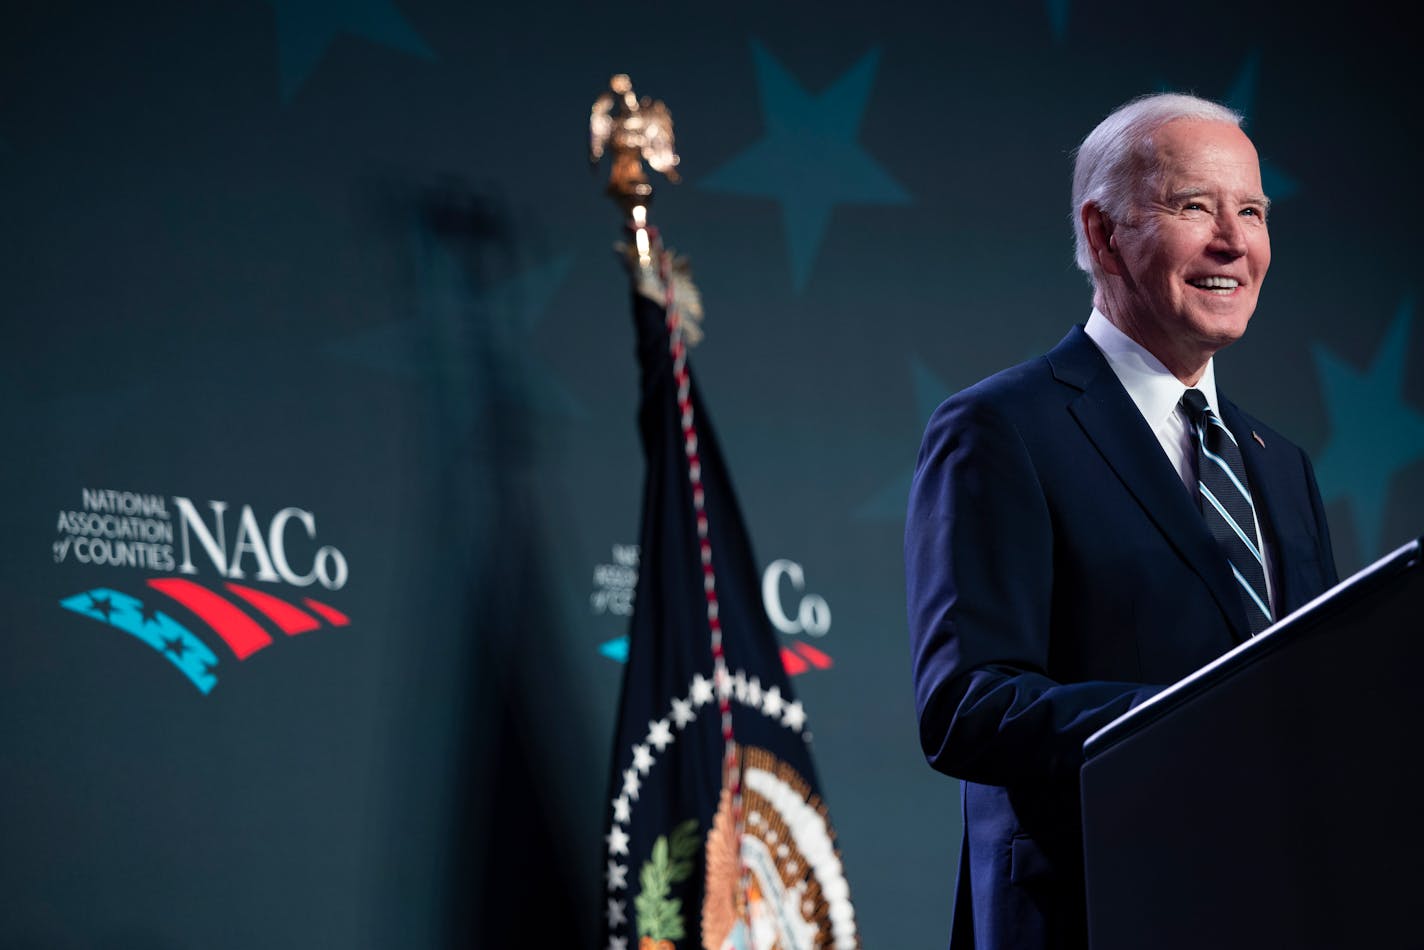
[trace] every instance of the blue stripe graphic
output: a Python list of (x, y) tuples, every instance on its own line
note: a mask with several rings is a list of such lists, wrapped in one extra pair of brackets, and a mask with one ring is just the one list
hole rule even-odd
[(218, 664), (218, 658), (209, 647), (179, 623), (160, 611), (143, 608), (143, 602), (131, 596), (106, 588), (98, 588), (60, 600), (60, 605), (68, 610), (103, 622), (136, 638), (160, 654), (174, 666), (203, 694), (207, 695), (218, 681), (214, 671)]

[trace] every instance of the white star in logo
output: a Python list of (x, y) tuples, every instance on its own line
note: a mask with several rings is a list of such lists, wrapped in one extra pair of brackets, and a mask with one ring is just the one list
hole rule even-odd
[(627, 938), (616, 936), (610, 936), (607, 950), (627, 950)]
[(623, 773), (624, 784), (623, 785), (623, 794), (635, 801), (637, 800), (640, 786), (640, 782), (636, 772), (630, 768)]
[(762, 688), (758, 678), (753, 676), (748, 684), (746, 696), (744, 702), (748, 705), (755, 707), (760, 707), (762, 700)]
[(634, 749), (633, 767), (642, 775), (646, 775), (654, 762), (647, 745), (636, 745)]
[(615, 822), (626, 823), (630, 820), (630, 810), (629, 801), (626, 795), (622, 795), (613, 801), (614, 817)]
[(691, 700), (673, 699), (672, 704), (673, 710), (672, 714), (674, 722), (680, 730), (696, 718)]
[(778, 686), (773, 686), (766, 691), (763, 697), (762, 708), (766, 715), (775, 717), (780, 715), (784, 706), (784, 701)]
[(626, 878), (628, 869), (626, 865), (617, 864), (611, 860), (607, 863), (606, 877), (609, 889), (627, 889), (627, 882)]
[(663, 719), (655, 722), (651, 722), (647, 740), (651, 744), (661, 753), (673, 740), (668, 719)]
[(786, 706), (782, 719), (783, 724), (799, 732), (806, 721), (806, 716), (802, 704), (798, 701), (794, 701)]
[(621, 827), (614, 825), (605, 837), (607, 843), (609, 854), (627, 856), (630, 837)]
[(607, 913), (608, 923), (610, 927), (618, 926), (627, 922), (626, 911), (625, 913), (626, 901), (620, 900), (609, 899), (607, 903)]
[(714, 697), (711, 681), (697, 673), (693, 678), (691, 696), (693, 704), (699, 707), (712, 701)]

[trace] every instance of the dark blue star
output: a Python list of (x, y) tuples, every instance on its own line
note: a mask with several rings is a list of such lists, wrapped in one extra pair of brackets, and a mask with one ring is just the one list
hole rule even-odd
[(434, 55), (393, 4), (391, 0), (269, 0), (276, 12), (282, 101), (287, 103), (313, 70), (338, 33), (350, 33), (380, 44), (428, 59), (435, 59)]
[(138, 607), (140, 615), (140, 624), (145, 625), (152, 623), (156, 625), (159, 623), (157, 609), (146, 604), (142, 604)]
[(160, 654), (177, 669), (203, 694), (209, 693), (217, 681), (214, 672), (218, 658), (204, 643), (164, 613), (146, 610), (138, 598), (107, 588), (96, 588), (89, 592), (77, 594), (59, 601), (62, 607), (95, 619), (102, 613), (111, 628), (132, 636)]
[(1384, 516), (1390, 484), (1396, 474), (1424, 457), (1424, 415), (1405, 404), (1403, 396), (1409, 334), (1413, 310), (1412, 300), (1404, 300), (1369, 366), (1363, 373), (1318, 344), (1312, 349), (1331, 425), (1331, 437), (1317, 459), (1317, 473), (1324, 501), (1344, 498), (1352, 514), (1362, 559), (1370, 559), (1383, 553), (1383, 544), (1403, 539), (1384, 538)]
[(90, 603), (87, 608), (102, 615), (106, 621), (110, 620), (113, 608), (110, 596), (98, 597), (91, 593), (87, 595), (90, 599)]
[(1054, 38), (1057, 43), (1061, 44), (1066, 40), (1070, 7), (1070, 0), (1045, 0), (1046, 8)]
[(808, 278), (834, 205), (840, 204), (899, 205), (909, 203), (909, 196), (856, 141), (879, 58), (874, 50), (818, 96), (808, 93), (794, 77), (755, 41), (752, 47), (766, 132), (765, 136), (699, 183), (699, 187), (719, 192), (772, 198), (781, 203), (794, 287), (800, 291)]
[[(1247, 126), (1254, 140), (1254, 107), (1260, 60), (1260, 51), (1252, 51), (1242, 64), (1222, 102), (1245, 117)], [(1283, 200), (1296, 194), (1300, 188), (1299, 182), (1272, 162), (1264, 157), (1259, 162), (1264, 192), (1275, 201)], [(1158, 92), (1171, 92), (1177, 90), (1166, 82), (1159, 82), (1156, 87)]]
[[(1244, 62), (1224, 99), (1226, 105), (1250, 119), (1254, 117), (1254, 111), (1260, 59), (1260, 51), (1252, 51)], [(1262, 185), (1266, 193), (1274, 200), (1289, 198), (1299, 191), (1299, 183), (1269, 160), (1262, 158), (1260, 162)]]

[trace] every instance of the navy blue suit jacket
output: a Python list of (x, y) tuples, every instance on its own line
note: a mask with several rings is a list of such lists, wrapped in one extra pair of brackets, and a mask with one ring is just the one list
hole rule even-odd
[[(1193, 499), (1139, 411), (1093, 342), (1076, 326), (1050, 354), (991, 377), (947, 400), (932, 417), (924, 438), (909, 501), (905, 549), (915, 695), (922, 747), (932, 767), (961, 779), (965, 827), (954, 913), (953, 949), (1083, 947), (1086, 941), (1078, 778), (1084, 740), (1114, 718), (1248, 638), (1250, 629), (1235, 582)], [(1309, 460), (1300, 449), (1223, 399), (1220, 414), (1239, 442), (1266, 544), (1272, 552), (1277, 616), (1284, 616), (1337, 582), (1324, 511)]]

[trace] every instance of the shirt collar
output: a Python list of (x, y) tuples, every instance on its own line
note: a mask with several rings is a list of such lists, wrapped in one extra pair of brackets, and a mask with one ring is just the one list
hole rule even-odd
[[(1179, 380), (1150, 352), (1123, 332), (1095, 307), (1083, 330), (1097, 346), (1144, 417), (1155, 430), (1172, 416), (1187, 387)], [(1214, 360), (1209, 360), (1203, 375), (1195, 387), (1204, 394), (1213, 412), (1220, 417), (1214, 374)]]

